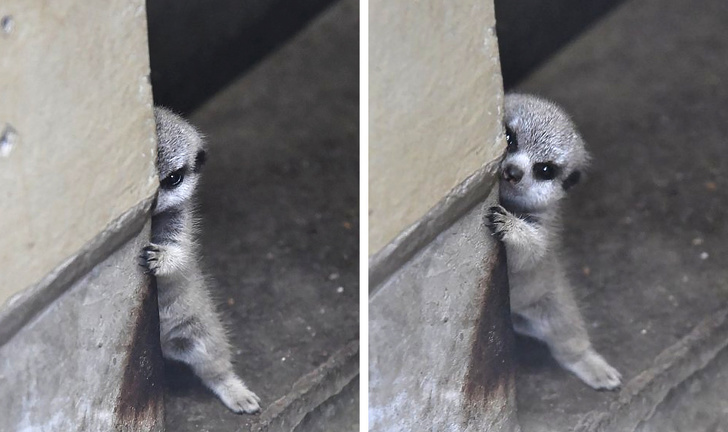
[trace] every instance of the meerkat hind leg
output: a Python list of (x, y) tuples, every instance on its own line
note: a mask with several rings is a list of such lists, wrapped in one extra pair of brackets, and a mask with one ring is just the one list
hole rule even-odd
[(233, 372), (232, 367), (224, 364), (215, 365), (208, 361), (204, 361), (196, 365), (191, 365), (196, 374), (200, 377), (207, 387), (211, 389), (229, 409), (239, 414), (246, 413), (252, 414), (260, 411), (260, 399), (256, 394), (249, 390), (242, 380)]
[(520, 333), (539, 339), (546, 343), (555, 359), (566, 369), (572, 372), (584, 382), (593, 388), (613, 390), (621, 384), (621, 374), (593, 349), (589, 340), (583, 321), (575, 303), (567, 291), (558, 290), (551, 293), (524, 310), (519, 310), (515, 315), (519, 317), (514, 320), (514, 329)]
[(511, 317), (514, 331), (519, 334), (525, 336), (541, 340), (542, 338), (541, 334), (532, 326), (532, 321), (525, 317), (521, 315), (516, 313), (512, 313)]
[(222, 326), (219, 322), (210, 320), (204, 327), (200, 325), (201, 321), (191, 318), (174, 328), (168, 340), (162, 342), (164, 357), (187, 364), (209, 389), (230, 409), (238, 414), (247, 413), (255, 413), (260, 411), (259, 398), (256, 394), (249, 390), (242, 380), (234, 373), (226, 343), (221, 341), (224, 337)]

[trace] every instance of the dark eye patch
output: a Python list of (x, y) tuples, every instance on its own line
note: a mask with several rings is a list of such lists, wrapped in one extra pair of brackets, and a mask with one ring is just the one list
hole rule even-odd
[(206, 158), (206, 153), (204, 150), (200, 150), (196, 155), (195, 164), (193, 171), (193, 172), (198, 173), (201, 169), (204, 164), (205, 164), (207, 157)]
[(581, 174), (579, 170), (573, 172), (563, 181), (562, 186), (564, 190), (568, 190), (579, 182)]
[(175, 171), (170, 174), (160, 182), (161, 188), (166, 189), (171, 189), (175, 188), (181, 184), (185, 176), (186, 166)]
[(558, 173), (558, 169), (556, 165), (551, 162), (547, 162), (543, 163), (535, 163), (533, 166), (533, 174), (536, 179), (541, 180), (551, 180), (556, 177)]
[(513, 153), (517, 151), (518, 149), (518, 143), (516, 134), (507, 126), (509, 125), (505, 125), (506, 136), (507, 144), (507, 152), (509, 153)]

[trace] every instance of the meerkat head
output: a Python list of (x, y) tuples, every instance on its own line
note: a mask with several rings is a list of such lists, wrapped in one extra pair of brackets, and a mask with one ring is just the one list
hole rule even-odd
[(203, 139), (195, 128), (179, 116), (164, 108), (155, 107), (156, 130), (158, 139), (157, 168), (160, 181), (160, 188), (156, 205), (152, 213), (156, 214), (179, 205), (189, 199), (194, 193), (199, 177), (199, 172), (205, 161), (205, 154)]
[(553, 103), (528, 95), (511, 94), (505, 97), (505, 124), (507, 148), (499, 167), (499, 184), (500, 200), (503, 206), (512, 211), (522, 213), (536, 213), (548, 210), (566, 195), (566, 191), (579, 182), (582, 172), (588, 165), (589, 157), (582, 139), (568, 115)]

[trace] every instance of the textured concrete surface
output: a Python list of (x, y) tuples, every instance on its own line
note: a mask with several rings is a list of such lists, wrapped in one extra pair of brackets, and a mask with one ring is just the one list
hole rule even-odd
[[(524, 430), (571, 430), (586, 418), (596, 418), (600, 413), (626, 419), (624, 401), (649, 400), (653, 406), (659, 403), (659, 392), (678, 384), (683, 375), (671, 373), (671, 366), (655, 373), (655, 364), (691, 366), (698, 368), (720, 340), (715, 332), (724, 324), (704, 325), (725, 307), (728, 283), (725, 212), (728, 199), (727, 159), (725, 155), (725, 138), (728, 133), (728, 85), (728, 40), (724, 32), (728, 9), (723, 1), (711, 0), (697, 4), (687, 0), (642, 0), (627, 2), (524, 82), (518, 90), (537, 93), (559, 102), (572, 114), (594, 156), (593, 167), (582, 186), (575, 189), (565, 211), (565, 256), (570, 261), (571, 277), (596, 348), (624, 374), (625, 388), (620, 392), (595, 392), (559, 368), (541, 345), (523, 339), (517, 344), (520, 362), (517, 389), (520, 416)], [(586, 421), (586, 430), (630, 430), (636, 425), (633, 417), (629, 423), (614, 423), (611, 429)], [(704, 336), (714, 344), (692, 344), (692, 338)], [(634, 402), (643, 413), (648, 406)], [(649, 375), (649, 383), (639, 381)], [(645, 391), (629, 393), (637, 387)]]
[(503, 251), (483, 225), (483, 216), (488, 204), (475, 207), (436, 238), (410, 261), (383, 283), (371, 297), (369, 308), (369, 426), (371, 431), (510, 431), (519, 430), (515, 422), (515, 403), (512, 355), (512, 332), (510, 327), (506, 264)]
[(294, 430), (294, 432), (359, 432), (359, 394), (360, 390), (358, 377), (347, 385), (341, 392), (324, 403), (308, 414)]
[(0, 348), (0, 414), (0, 430), (26, 432), (34, 431), (109, 430), (130, 431), (149, 430), (160, 431), (163, 425), (162, 365), (155, 291), (151, 281), (137, 264), (138, 251), (149, 241), (148, 223), (145, 229), (77, 282), (62, 296)]
[(0, 310), (0, 345), (4, 344), (19, 330), (54, 301), (79, 279), (85, 275), (96, 265), (107, 258), (141, 230), (148, 220), (152, 203), (155, 197), (151, 196), (126, 212), (106, 227), (72, 256), (67, 259), (60, 265), (44, 276), (40, 282), (14, 295)]
[(668, 396), (657, 408), (654, 414), (637, 428), (637, 432), (685, 432), (692, 431), (723, 432), (728, 431), (728, 350), (724, 350), (710, 365), (672, 390)]
[(397, 236), (383, 248), (371, 256), (369, 262), (369, 290), (372, 294), (385, 279), (401, 267), (438, 235), (466, 213), (475, 205), (486, 198), (494, 181), (492, 169), (495, 165), (488, 164), (474, 173), (457, 186), (451, 190), (421, 218)]
[(0, 153), (0, 226), (4, 227), (0, 241), (0, 273), (4, 277), (0, 288), (0, 306), (13, 294), (37, 282), (80, 249), (120, 215), (155, 192), (157, 181), (154, 167), (155, 141), (148, 59), (146, 22), (143, 0), (87, 3), (79, 0), (46, 1), (8, 0), (0, 4), (0, 19), (4, 23), (0, 32), (0, 135), (10, 126), (15, 132), (12, 147), (4, 145)]
[(371, 0), (369, 7), (370, 42), (369, 107), (369, 255), (374, 254), (422, 217), (449, 192), (502, 151), (502, 89), (492, 1), (431, 2), (424, 4), (403, 0)]
[(330, 396), (315, 390), (304, 392), (295, 385), (318, 373), (321, 391), (327, 390), (328, 371), (333, 371), (331, 379), (344, 380), (336, 371), (345, 371), (350, 381), (356, 372), (358, 337), (359, 313), (358, 258), (359, 159), (358, 2), (347, 0), (336, 3), (292, 41), (196, 111), (191, 120), (206, 135), (209, 145), (208, 160), (201, 180), (199, 204), (202, 227), (201, 241), (205, 267), (214, 281), (222, 313), (228, 320), (236, 370), (262, 399), (263, 412), (257, 416), (238, 416), (230, 412), (183, 368), (169, 370), (166, 397), (166, 423), (169, 431), (230, 431), (263, 429), (274, 419), (271, 413), (291, 394), (301, 394), (296, 404), (287, 404), (296, 411), (277, 413), (276, 420), (290, 414), (289, 421), (298, 420), (320, 403), (320, 396)]

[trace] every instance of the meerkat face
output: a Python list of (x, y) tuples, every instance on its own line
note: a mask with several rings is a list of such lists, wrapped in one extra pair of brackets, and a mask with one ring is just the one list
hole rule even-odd
[(505, 125), (507, 148), (500, 165), (499, 174), (499, 189), (501, 203), (509, 210), (521, 213), (536, 213), (548, 210), (566, 195), (566, 191), (577, 183), (588, 162), (588, 156), (582, 139), (568, 116), (557, 105), (532, 96), (522, 95), (507, 95), (505, 101)]
[(153, 213), (157, 214), (179, 205), (192, 197), (198, 182), (200, 169), (204, 163), (206, 154), (203, 145), (202, 137), (196, 129), (179, 116), (164, 108), (156, 107), (155, 112), (156, 128), (158, 139), (157, 167), (160, 183), (159, 195)]

